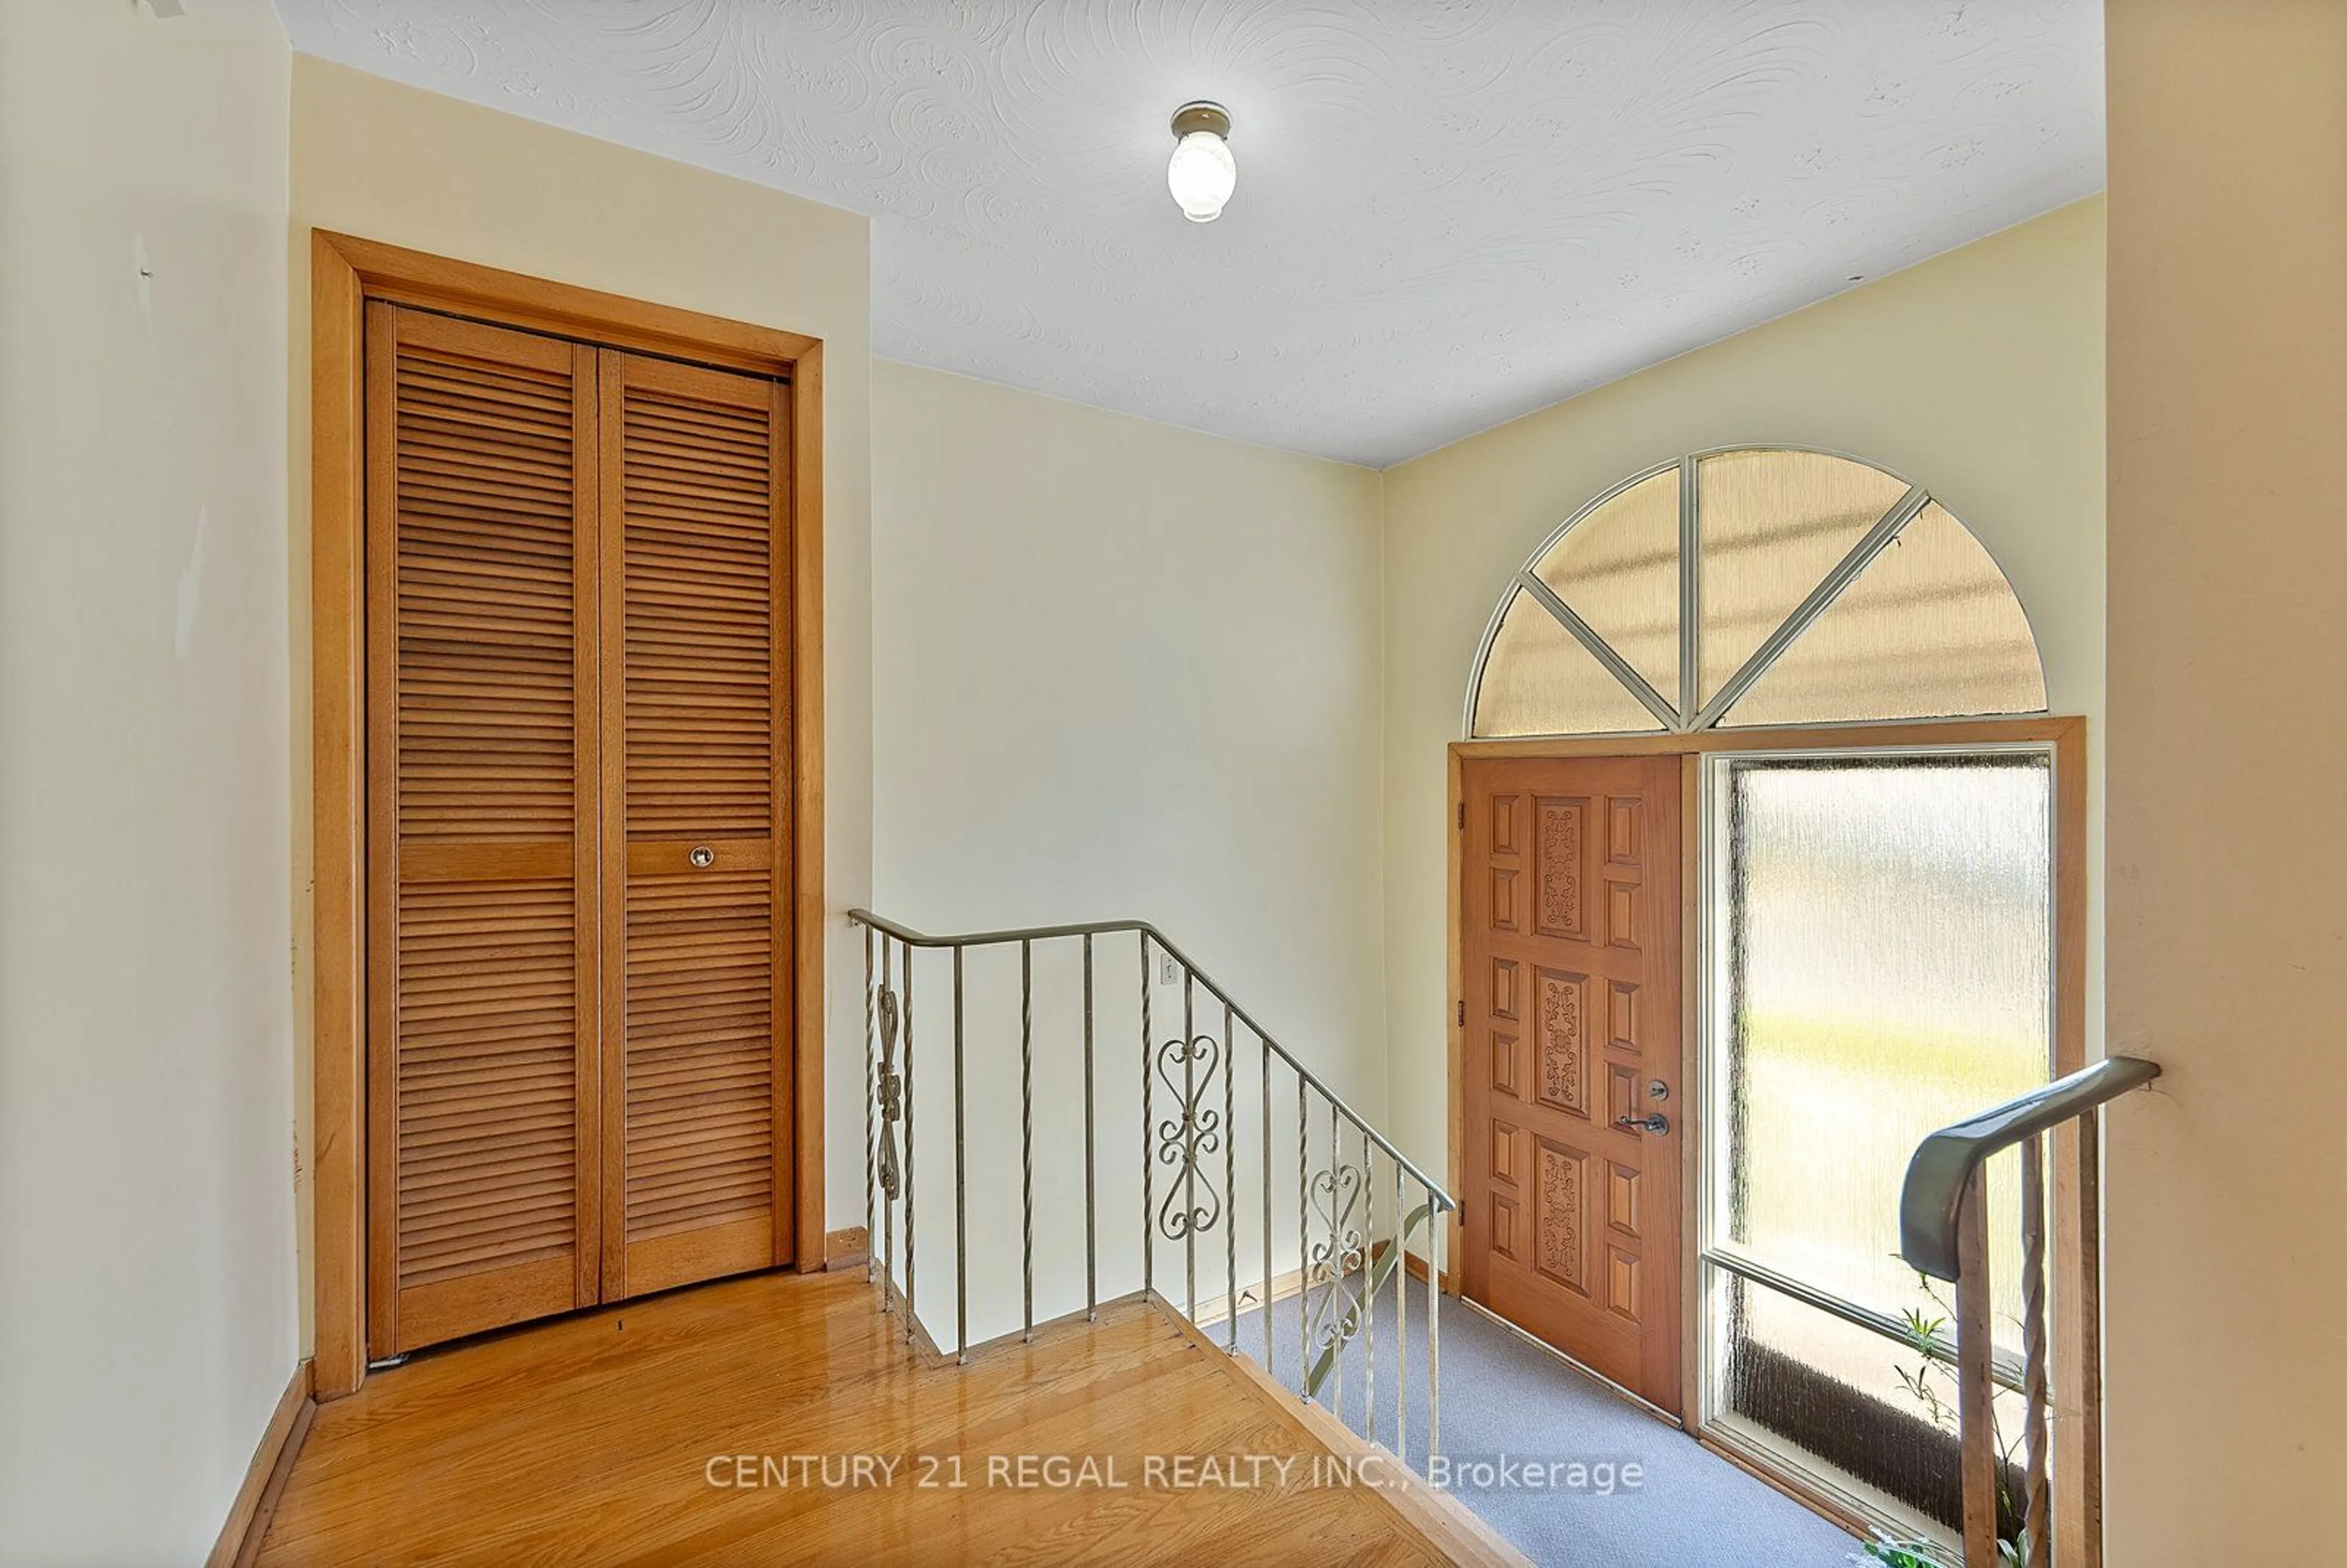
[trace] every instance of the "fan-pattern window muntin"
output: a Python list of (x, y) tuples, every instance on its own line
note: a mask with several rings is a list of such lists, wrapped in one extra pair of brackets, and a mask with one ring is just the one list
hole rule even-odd
[(1635, 475), (1592, 501), (1550, 536), (1512, 580), (1488, 626), (1470, 682), (1465, 728), (1469, 738), (1651, 733), (2033, 712), (2047, 708), (2042, 665), (2025, 613), (2004, 574), (1974, 537), (1925, 489), (1864, 460), (1817, 449), (1779, 446), (1706, 450)]

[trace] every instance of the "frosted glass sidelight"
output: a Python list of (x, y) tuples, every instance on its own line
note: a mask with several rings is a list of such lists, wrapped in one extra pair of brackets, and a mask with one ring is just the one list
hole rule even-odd
[[(1706, 1136), (1706, 1332), (1713, 1410), (1788, 1461), (1952, 1523), (1962, 1505), (1953, 1431), (1899, 1376), (1924, 1365), (1911, 1346), (1737, 1276), (1719, 1259), (1738, 1260), (1884, 1319), (1953, 1317), (1950, 1287), (1927, 1287), (1898, 1256), (1898, 1204), (1908, 1160), (1924, 1135), (2045, 1082), (2050, 1071), (2052, 998), (2052, 766), (2042, 752), (1724, 758), (1711, 765), (1709, 810), (1718, 851), (1708, 874), (1717, 933), (1708, 978), (1712, 1117)], [(1994, 1336), (2002, 1356), (2018, 1362), (2022, 1280), (2018, 1154), (1991, 1161), (1987, 1191)], [(1953, 1408), (1953, 1379), (1934, 1370), (1930, 1386)], [(2017, 1435), (2019, 1406), (2000, 1412)]]
[[(1717, 774), (1722, 938), (1715, 983), (1715, 1093), (1727, 1112), (1715, 1122), (1713, 1243), (1842, 1299), (1888, 1314), (1932, 1307), (1898, 1254), (1897, 1208), (1907, 1161), (1924, 1135), (2046, 1081), (2051, 1056), (2051, 768), (2042, 753), (1728, 761)], [(2019, 1313), (2019, 1197), (2014, 1159), (1991, 1166), (1992, 1272), (2002, 1339)]]
[(1857, 543), (1895, 506), (1909, 488), (1904, 482), (1877, 468), (1847, 458), (1799, 451), (1747, 450), (1706, 456), (1698, 466), (1701, 620), (1700, 700), (1707, 702)]
[(1532, 596), (1518, 589), (1501, 622), (1477, 699), (1472, 733), (1479, 737), (1658, 731), (1662, 727), (1648, 710)]
[(1635, 484), (1600, 505), (1565, 533), (1535, 567), (1536, 574), (1667, 702), (1676, 704), (1679, 678), (1679, 477), (1676, 466)]
[(2044, 679), (2028, 621), (2008, 582), (1989, 555), (1952, 516), (1936, 503), (1928, 505), (1788, 648), (1721, 721), (1724, 727), (2037, 711), (2047, 705)]

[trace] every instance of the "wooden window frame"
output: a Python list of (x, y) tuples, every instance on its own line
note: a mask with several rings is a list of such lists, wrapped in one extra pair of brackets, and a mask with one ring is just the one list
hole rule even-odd
[(364, 312), (370, 299), (456, 314), (531, 332), (787, 380), (790, 405), (793, 633), (793, 1032), (794, 1255), (802, 1271), (825, 1266), (824, 1109), (825, 990), (822, 340), (451, 260), (323, 230), (312, 231), (311, 587), (313, 912), (313, 1068), (310, 1156), (315, 1386), (320, 1399), (354, 1392), (365, 1378), (365, 1013), (366, 855)]
[[(1706, 1430), (1701, 1419), (1701, 1225), (1693, 1222), (1706, 1110), (1696, 1072), (1701, 1020), (1702, 760), (1711, 754), (2031, 744), (2047, 747), (2054, 758), (2054, 1076), (2086, 1066), (2086, 974), (2087, 952), (2087, 723), (2082, 716), (2036, 715), (1584, 736), (1455, 740), (1448, 747), (1447, 997), (1448, 1183), (1454, 1194), (1465, 1192), (1463, 1074), (1467, 1030), (1455, 1020), (1465, 994), (1462, 967), (1463, 766), (1470, 759), (1677, 756), (1682, 762), (1682, 1030), (1678, 1065), (1683, 1203), (1681, 1363), (1685, 1430), (1712, 1451), (1847, 1529), (1866, 1534), (1870, 1524), (1832, 1500), (1757, 1466), (1745, 1452)], [(2087, 1379), (2064, 1378), (2054, 1424), (2055, 1559), (2086, 1561), (2100, 1530), (2099, 1239), (2078, 1217), (2095, 1210), (2091, 1173), (2080, 1190), (2078, 1126), (2072, 1122), (2053, 1134), (2047, 1207), (2054, 1310), (2050, 1348), (2057, 1368), (2087, 1368)], [(1457, 1213), (1447, 1217), (1443, 1256), (1457, 1260), (1462, 1241)], [(1456, 1261), (1442, 1282), (1447, 1294), (1460, 1294)], [(2071, 1403), (2083, 1381), (2089, 1397)]]

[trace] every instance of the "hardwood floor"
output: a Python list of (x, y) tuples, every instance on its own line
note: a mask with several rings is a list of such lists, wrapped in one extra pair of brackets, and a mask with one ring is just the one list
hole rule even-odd
[[(366, 1563), (937, 1563), (1011, 1562), (1417, 1563), (1488, 1557), (1471, 1533), (1445, 1540), (1445, 1499), (1327, 1484), (1336, 1433), (1199, 1339), (1163, 1306), (1136, 1298), (1103, 1307), (1098, 1322), (1052, 1325), (1032, 1345), (998, 1344), (959, 1368), (902, 1346), (860, 1273), (765, 1276), (680, 1292), (419, 1357), (321, 1409), (258, 1554), (263, 1567)], [(1242, 1481), (1259, 1454), (1261, 1487), (1179, 1486), (1149, 1456), (1214, 1457)], [(1026, 1454), (1093, 1463), (1092, 1484), (1055, 1485), (993, 1466)], [(875, 1457), (865, 1485), (822, 1485), (818, 1456), (829, 1456), (833, 1481), (855, 1454)], [(963, 1487), (946, 1486), (958, 1456)], [(1293, 1460), (1282, 1486), (1273, 1459)]]

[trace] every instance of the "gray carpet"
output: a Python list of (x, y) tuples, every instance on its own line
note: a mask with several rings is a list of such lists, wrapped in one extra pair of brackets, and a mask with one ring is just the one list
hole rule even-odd
[[(1503, 1326), (1455, 1300), (1445, 1300), (1440, 1323), (1442, 1450), (1453, 1467), (1507, 1457), (1537, 1463), (1559, 1483), (1556, 1490), (1523, 1486), (1521, 1469), (1505, 1484), (1478, 1485), (1454, 1476), (1454, 1494), (1544, 1568), (1843, 1568), (1856, 1556), (1859, 1542)], [(1342, 1368), (1342, 1415), (1358, 1431), (1374, 1369), (1377, 1440), (1394, 1450), (1396, 1348), (1390, 1284), (1377, 1301), (1373, 1369), (1361, 1337), (1348, 1346)], [(1405, 1459), (1426, 1473), (1426, 1291), (1413, 1280), (1408, 1307), (1411, 1377)], [(1296, 1297), (1274, 1305), (1270, 1367), (1282, 1382), (1297, 1388), (1302, 1361)], [(1263, 1361), (1263, 1315), (1258, 1309), (1239, 1319), (1239, 1350)], [(1624, 1466), (1639, 1466), (1638, 1485), (1627, 1486)]]

